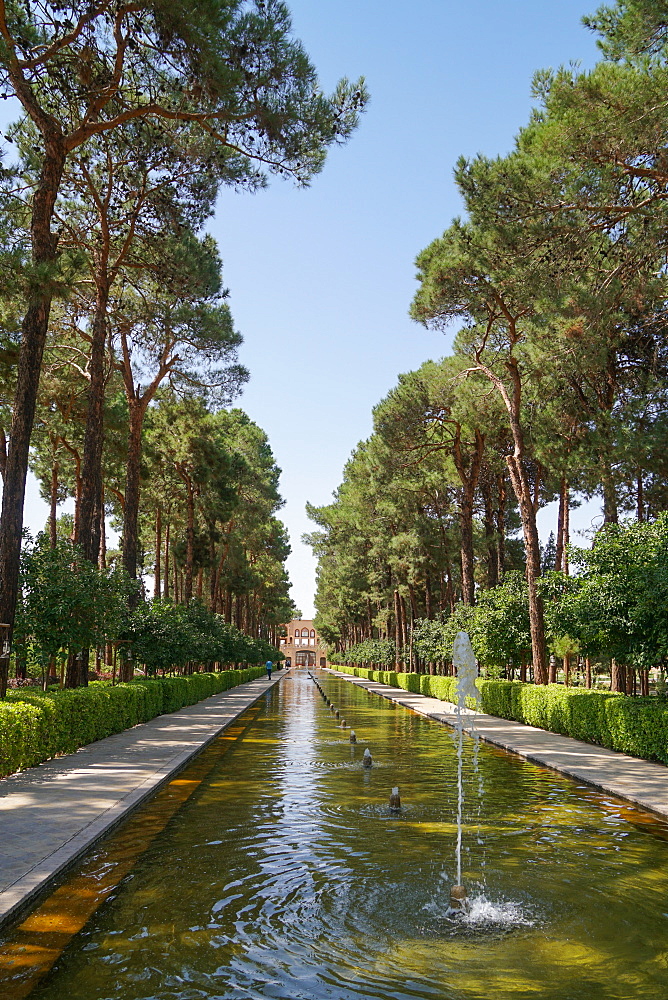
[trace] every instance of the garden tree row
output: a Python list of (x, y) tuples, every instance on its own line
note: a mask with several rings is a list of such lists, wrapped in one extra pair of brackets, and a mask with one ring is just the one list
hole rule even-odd
[[(283, 503), (278, 491), (279, 474), (265, 434), (239, 409), (210, 412), (200, 399), (163, 390), (145, 415), (138, 509), (133, 516), (139, 528), (136, 547), (141, 569), (154, 572), (154, 598), (187, 605), (194, 596), (249, 636), (277, 643), (280, 624), (296, 616), (284, 563), (290, 551), (285, 530), (275, 515)], [(70, 536), (76, 540), (78, 532), (83, 416), (74, 409), (53, 421), (49, 409), (43, 414), (36, 434), (34, 467), (51, 507), (50, 538), (57, 537), (57, 503), (69, 494), (75, 497), (75, 509)], [(123, 491), (129, 446), (126, 435), (127, 405), (117, 376), (117, 395), (111, 399), (103, 467), (106, 508), (124, 533), (128, 522), (128, 500)], [(104, 546), (100, 567), (119, 562)], [(103, 516), (101, 536), (105, 538), (105, 520)]]
[(142, 665), (150, 676), (161, 670), (191, 674), (194, 669), (222, 667), (237, 664), (254, 664), (281, 657), (274, 645), (259, 637), (251, 638), (197, 601), (185, 606), (163, 601), (141, 602), (132, 610), (128, 609), (127, 595), (134, 585), (120, 567), (108, 571), (93, 565), (84, 555), (80, 547), (68, 539), (59, 538), (53, 547), (46, 533), (22, 547), (21, 592), (15, 627), (15, 650), (25, 678), (27, 663), (40, 668), (43, 686), (60, 681), (60, 687), (78, 687), (82, 650), (116, 644), (120, 651), (119, 680), (131, 681), (134, 665)]
[[(552, 653), (549, 682), (556, 681), (556, 657), (562, 657), (565, 685), (569, 686), (574, 656), (584, 667), (584, 684), (592, 687), (592, 664), (613, 660), (612, 689), (624, 693), (649, 694), (649, 670), (657, 666), (664, 672), (668, 658), (668, 513), (661, 513), (655, 521), (611, 524), (601, 529), (592, 549), (571, 549), (571, 558), (578, 571), (574, 577), (551, 569), (541, 578), (540, 587), (545, 600), (548, 646)], [(453, 642), (460, 629), (468, 631), (476, 654), (488, 677), (501, 674), (512, 680), (516, 670), (520, 680), (526, 681), (531, 660), (531, 636), (527, 580), (522, 572), (510, 571), (499, 586), (483, 591), (475, 606), (459, 603), (453, 612), (418, 621), (412, 633), (414, 665), (419, 672), (439, 666), (452, 669)], [(394, 642), (367, 639), (335, 654), (335, 661), (379, 669), (393, 667), (396, 660)]]
[[(71, 327), (73, 350), (88, 381), (80, 478), (79, 539), (87, 559), (98, 560), (101, 521), (106, 347), (110, 339), (109, 318), (127, 292), (149, 302), (151, 278), (179, 298), (179, 263), (188, 260), (188, 245), (211, 210), (220, 183), (259, 188), (270, 171), (305, 183), (321, 169), (328, 147), (349, 137), (366, 99), (363, 83), (341, 82), (329, 98), (319, 89), (314, 69), (300, 44), (292, 38), (288, 11), (278, 0), (175, 0), (23, 3), (19, 0), (0, 0), (0, 85), (3, 97), (17, 98), (24, 116), (13, 132), (22, 157), (16, 186), (3, 174), (1, 252), (12, 262), (18, 254), (16, 294), (2, 338), (18, 351), (5, 361), (16, 364), (9, 435), (3, 424), (2, 455), (4, 482), (0, 535), (0, 620), (14, 623), (26, 473), (52, 304), (74, 285), (80, 313)], [(16, 225), (24, 227), (24, 244), (14, 249), (7, 235)], [(136, 385), (136, 412), (147, 400)]]
[[(605, 58), (591, 73), (538, 73), (535, 88), (540, 104), (509, 157), (460, 161), (455, 175), (469, 218), (456, 221), (417, 258), (419, 287), (411, 311), (414, 319), (442, 331), (460, 321), (453, 357), (433, 368), (445, 387), (439, 399), (428, 367), (405, 378), (376, 412), (375, 436), (354, 454), (334, 506), (313, 512), (326, 532), (313, 538), (321, 556), (318, 604), (320, 630), (334, 640), (348, 642), (360, 628), (384, 636), (389, 618), (397, 649), (406, 646), (406, 619), (416, 618), (415, 586), (421, 580), (426, 611), (433, 577), (442, 581), (447, 538), (443, 509), (458, 527), (462, 601), (471, 606), (475, 598), (475, 530), (485, 538), (478, 585), (494, 583), (493, 554), (505, 550), (504, 512), (511, 494), (520, 519), (526, 565), (533, 675), (540, 684), (548, 680), (545, 610), (540, 580), (543, 570), (536, 520), (541, 504), (559, 496), (555, 565), (567, 569), (568, 516), (572, 494), (602, 496), (605, 524), (616, 524), (621, 510), (634, 510), (640, 522), (666, 507), (665, 424), (666, 373), (665, 200), (667, 194), (664, 150), (668, 131), (666, 106), (665, 5), (657, 0), (629, 0), (600, 10), (590, 25), (602, 33)], [(440, 553), (430, 569), (426, 537), (440, 532)]]
[[(318, 626), (325, 639), (339, 649), (364, 639), (384, 642), (385, 654), (371, 662), (385, 663), (390, 647), (394, 663), (413, 662), (411, 622), (453, 612), (458, 601), (471, 608), (512, 569), (525, 567), (522, 544), (513, 536), (519, 526), (518, 507), (505, 462), (510, 436), (499, 401), (478, 374), (468, 371), (469, 358), (459, 352), (439, 363), (431, 362), (400, 378), (398, 386), (374, 409), (374, 435), (357, 449), (344, 471), (344, 480), (331, 506), (308, 509), (322, 529), (309, 537), (319, 557), (317, 602)], [(532, 491), (532, 512), (556, 497), (560, 498), (556, 544), (546, 546), (539, 555), (541, 570), (569, 570), (569, 512), (576, 490), (589, 496), (599, 488), (600, 440), (586, 413), (573, 408), (566, 450), (561, 450), (559, 393), (568, 401), (572, 377), (596, 378), (595, 357), (577, 367), (567, 368), (567, 351), (563, 351), (559, 373), (570, 381), (561, 384), (555, 375), (525, 381), (521, 417), (529, 431), (524, 438), (525, 463)], [(633, 510), (641, 521), (659, 513), (667, 482), (664, 452), (650, 447), (635, 419), (637, 412), (661, 407), (668, 387), (667, 378), (642, 372), (642, 362), (633, 363), (627, 344), (622, 359), (625, 365), (605, 454), (614, 473), (614, 493), (620, 509)], [(653, 484), (638, 511), (631, 488), (639, 471), (644, 480)], [(665, 420), (656, 417), (654, 440), (665, 434)], [(475, 594), (467, 582), (474, 579)], [(646, 390), (651, 379), (651, 399)]]

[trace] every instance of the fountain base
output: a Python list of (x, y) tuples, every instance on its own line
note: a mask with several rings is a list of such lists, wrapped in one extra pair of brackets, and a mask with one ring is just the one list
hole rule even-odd
[(468, 898), (466, 890), (463, 885), (453, 885), (450, 890), (450, 908), (453, 910), (465, 911), (468, 907)]

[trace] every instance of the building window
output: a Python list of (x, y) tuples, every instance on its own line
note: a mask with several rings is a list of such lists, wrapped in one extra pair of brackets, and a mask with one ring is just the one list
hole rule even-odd
[(304, 637), (307, 637), (308, 635), (309, 634), (307, 629), (302, 629), (301, 635)]
[(312, 629), (310, 633), (311, 637), (315, 637), (315, 630)]

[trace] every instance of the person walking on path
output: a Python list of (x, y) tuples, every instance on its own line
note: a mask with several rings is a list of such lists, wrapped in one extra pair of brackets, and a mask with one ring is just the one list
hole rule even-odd
[(271, 680), (273, 663), (271, 660), (267, 660), (269, 661), (266, 661), (266, 668), (268, 679)]

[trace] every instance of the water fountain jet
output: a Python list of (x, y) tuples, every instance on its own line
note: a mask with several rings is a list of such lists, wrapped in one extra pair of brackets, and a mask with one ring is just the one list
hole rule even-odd
[(395, 786), (392, 790), (390, 795), (389, 802), (389, 807), (391, 812), (397, 813), (401, 811), (401, 801), (399, 792), (399, 788)]
[(369, 768), (372, 766), (373, 762), (372, 756), (370, 751), (368, 747), (364, 750), (363, 761), (363, 766)]
[(353, 744), (357, 742), (355, 730), (351, 730), (350, 733), (350, 743)]
[[(456, 712), (457, 752), (458, 763), (457, 782), (458, 799), (457, 814), (457, 841), (456, 845), (457, 883), (451, 892), (451, 905), (455, 908), (462, 908), (461, 904), (453, 906), (452, 898), (466, 899), (466, 891), (462, 885), (461, 870), (462, 829), (464, 796), (463, 783), (463, 749), (464, 717), (467, 697), (473, 699), (477, 705), (479, 693), (475, 683), (478, 676), (478, 664), (467, 632), (459, 631), (453, 643), (453, 662), (457, 672), (456, 694), (457, 698)], [(452, 897), (455, 889), (462, 892), (463, 896)]]

